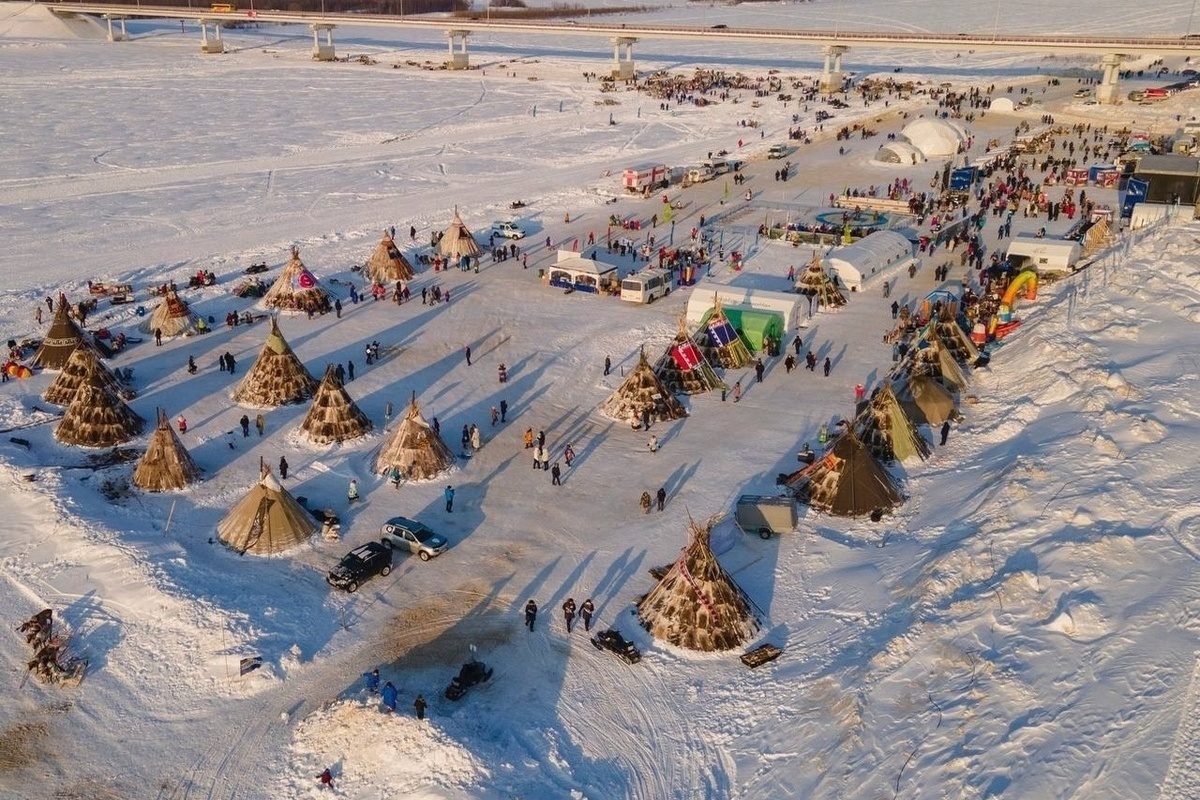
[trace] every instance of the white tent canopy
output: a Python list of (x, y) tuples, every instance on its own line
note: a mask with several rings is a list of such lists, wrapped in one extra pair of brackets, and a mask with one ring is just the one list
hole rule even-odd
[(927, 158), (934, 158), (952, 156), (958, 154), (960, 146), (965, 146), (967, 135), (961, 127), (946, 120), (921, 117), (912, 121), (901, 130), (900, 136), (917, 149)]
[(860, 291), (864, 281), (891, 268), (908, 264), (914, 259), (912, 244), (902, 235), (894, 231), (883, 230), (874, 232), (854, 243), (831, 251), (826, 257), (827, 269), (831, 274), (836, 274), (843, 284), (852, 291)]
[(923, 152), (913, 145), (905, 141), (893, 140), (884, 143), (876, 153), (875, 160), (882, 163), (909, 165), (921, 164), (926, 160)]

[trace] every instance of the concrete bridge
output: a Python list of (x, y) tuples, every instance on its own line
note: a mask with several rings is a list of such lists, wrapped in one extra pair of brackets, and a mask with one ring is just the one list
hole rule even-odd
[(1103, 35), (936, 33), (748, 28), (613, 24), (579, 20), (536, 21), (492, 19), (487, 11), (468, 17), (439, 18), (385, 15), (255, 10), (218, 11), (175, 7), (67, 2), (47, 5), (56, 14), (91, 14), (107, 20), (110, 41), (127, 39), (124, 22), (128, 18), (194, 19), (201, 27), (201, 50), (209, 54), (225, 51), (220, 36), (222, 22), (242, 22), (307, 24), (314, 34), (313, 57), (318, 60), (334, 60), (333, 31), (338, 25), (442, 30), (448, 41), (448, 68), (469, 69), (468, 36), (476, 30), (494, 34), (508, 32), (560, 38), (566, 36), (607, 37), (613, 47), (612, 76), (624, 80), (636, 76), (633, 46), (640, 40), (684, 40), (808, 45), (821, 48), (825, 61), (820, 83), (822, 91), (836, 92), (844, 86), (843, 57), (852, 47), (1094, 55), (1099, 56), (1102, 74), (1096, 97), (1102, 103), (1118, 103), (1120, 65), (1131, 56), (1182, 54), (1200, 54), (1200, 39), (1181, 37), (1118, 37)]

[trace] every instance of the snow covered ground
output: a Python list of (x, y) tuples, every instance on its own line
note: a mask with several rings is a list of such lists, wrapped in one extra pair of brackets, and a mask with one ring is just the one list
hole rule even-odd
[[(185, 443), (207, 476), (187, 492), (107, 501), (101, 484), (128, 478), (130, 466), (90, 468), (85, 451), (56, 444), (41, 395), (52, 375), (3, 384), (0, 400), (0, 475), (10, 499), (0, 526), (0, 606), (10, 627), (47, 605), (70, 626), (90, 671), (79, 689), (47, 688), (26, 677), (27, 647), (16, 634), (0, 634), (0, 796), (19, 798), (698, 798), (1193, 798), (1200, 795), (1197, 765), (1200, 512), (1196, 499), (1200, 374), (1200, 225), (1155, 228), (1017, 310), (1025, 323), (972, 378), (964, 422), (929, 462), (901, 467), (909, 502), (880, 524), (806, 514), (797, 533), (763, 541), (723, 523), (715, 536), (722, 562), (762, 611), (763, 639), (785, 648), (779, 661), (749, 672), (735, 656), (681, 653), (651, 641), (628, 612), (685, 543), (686, 519), (729, 509), (739, 493), (771, 493), (800, 445), (850, 410), (854, 384), (880, 381), (890, 366), (887, 302), (872, 283), (842, 311), (814, 318), (804, 342), (835, 363), (830, 378), (771, 365), (738, 403), (694, 397), (687, 421), (656, 427), (662, 451), (648, 454), (644, 436), (595, 412), (644, 347), (654, 357), (674, 335), (689, 289), (647, 308), (545, 288), (536, 279), (554, 247), (606, 231), (609, 214), (651, 216), (660, 204), (616, 197), (619, 170), (636, 162), (694, 163), (709, 150), (742, 148), (757, 215), (780, 203), (820, 206), (830, 192), (908, 177), (924, 185), (936, 165), (891, 169), (870, 161), (881, 138), (837, 144), (832, 130), (859, 120), (887, 134), (927, 108), (921, 98), (843, 111), (794, 156), (800, 176), (773, 183), (764, 150), (794, 124), (812, 131), (814, 111), (741, 92), (736, 103), (666, 109), (636, 92), (601, 94), (582, 72), (607, 68), (607, 45), (555, 47), (535, 38), (472, 36), (470, 73), (421, 70), (444, 55), (445, 40), (372, 30), (337, 30), (338, 53), (372, 56), (379, 64), (313, 64), (303, 28), (226, 32), (229, 54), (202, 57), (194, 28), (133, 22), (133, 42), (110, 45), (25, 4), (0, 4), (0, 72), (5, 76), (0, 159), (0, 336), (39, 336), (33, 308), (58, 290), (81, 300), (88, 280), (132, 282), (147, 309), (146, 288), (212, 269), (218, 285), (184, 293), (197, 311), (217, 318), (252, 305), (229, 294), (246, 266), (264, 259), (276, 275), (291, 245), (347, 306), (343, 318), (282, 317), (283, 333), (312, 372), (353, 359), (359, 372), (347, 390), (379, 426), (414, 393), (455, 447), (462, 424), (479, 423), (486, 443), (445, 480), (393, 489), (369, 471), (381, 434), (346, 447), (312, 448), (294, 436), (304, 406), (269, 411), (265, 437), (228, 437), (242, 414), (215, 359), (229, 350), (245, 370), (264, 343), (262, 322), (181, 341), (137, 343), (111, 361), (134, 370), (136, 411), (188, 416)], [(1044, 5), (851, 2), (661, 9), (654, 20), (765, 25), (769, 19), (893, 28), (1177, 33), (1191, 6)], [(1092, 66), (1080, 60), (852, 50), (846, 68), (962, 85), (1032, 86), (1040, 103), (1022, 117), (990, 114), (971, 125), (978, 145), (1044, 113), (1160, 132), (1198, 113), (1186, 94), (1157, 106), (1082, 107), (1073, 77), (1041, 96), (1046, 75)], [(411, 286), (449, 288), (450, 305), (349, 304), (347, 284), (390, 224), (413, 254), (457, 208), (475, 232), (515, 213), (533, 232), (521, 243), (529, 262), (483, 263), (478, 273), (421, 271)], [(288, 488), (343, 513), (344, 543), (314, 542), (281, 558), (239, 557), (213, 541), (216, 521), (281, 454), (291, 462)], [(408, 558), (352, 596), (329, 591), (322, 577), (339, 556), (396, 513), (418, 518), (450, 537), (451, 550), (427, 564)], [(638, 68), (719, 69), (808, 79), (820, 68), (817, 52), (639, 42)], [(556, 609), (567, 597), (595, 599), (600, 625), (619, 627), (646, 655), (630, 667), (564, 630)], [(760, 242), (730, 226), (726, 246), (752, 253), (747, 271), (779, 284), (811, 251)], [(580, 454), (559, 488), (531, 468), (520, 438), (528, 426)], [(682, 191), (675, 238), (733, 203), (719, 181)], [(440, 693), (474, 646), (496, 677), (455, 704)], [(401, 714), (383, 715), (358, 676), (375, 665), (400, 689)], [(102, 305), (90, 323), (137, 335), (135, 307)], [(929, 269), (898, 279), (896, 298), (911, 303), (936, 286)], [(663, 485), (667, 511), (643, 516), (636, 499)], [(399, 354), (366, 368), (361, 350), (374, 339)], [(531, 596), (543, 609), (535, 634), (524, 631), (519, 610)], [(364, 503), (345, 510), (342, 498), (352, 476), (364, 486)], [(487, 410), (506, 399), (511, 421), (491, 429)], [(261, 655), (264, 667), (239, 678), (238, 660)], [(409, 711), (418, 692), (431, 702), (424, 723)], [(442, 510), (444, 484), (457, 488), (454, 514)], [(336, 778), (333, 794), (313, 780), (327, 766)], [(748, 280), (718, 267), (717, 281)]]

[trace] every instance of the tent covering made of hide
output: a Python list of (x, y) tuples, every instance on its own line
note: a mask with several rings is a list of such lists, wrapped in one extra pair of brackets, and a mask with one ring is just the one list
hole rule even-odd
[(374, 283), (387, 285), (393, 284), (397, 281), (408, 280), (414, 278), (414, 271), (411, 265), (396, 245), (390, 234), (385, 232), (377, 247), (367, 261), (365, 267), (365, 273), (368, 279)]
[(674, 394), (699, 394), (720, 388), (724, 386), (700, 348), (696, 345), (688, 331), (685, 317), (679, 319), (679, 330), (675, 338), (660, 357), (654, 367), (654, 372), (664, 386)]
[(292, 350), (280, 330), (276, 319), (272, 317), (265, 344), (250, 369), (232, 393), (232, 400), (241, 405), (258, 408), (272, 408), (282, 405), (300, 402), (312, 396), (317, 386), (317, 382)]
[(188, 305), (174, 289), (168, 289), (161, 302), (152, 313), (149, 318), (138, 326), (139, 331), (146, 334), (153, 334), (156, 330), (161, 331), (163, 337), (189, 336), (197, 333), (196, 323), (199, 319), (198, 315), (192, 313)]
[(812, 464), (783, 479), (798, 499), (816, 509), (837, 516), (863, 516), (886, 512), (900, 505), (904, 501), (900, 491), (889, 473), (872, 455), (852, 431), (848, 431), (836, 439), (830, 448)]
[(929, 444), (923, 439), (897, 397), (890, 384), (884, 384), (874, 394), (854, 422), (855, 433), (875, 458), (885, 463), (908, 460), (915, 457), (924, 460), (930, 456)]
[(70, 307), (64, 295), (60, 295), (46, 336), (31, 360), (32, 366), (58, 370), (64, 369), (71, 355), (83, 340), (83, 333), (70, 314)]
[(99, 355), (86, 343), (75, 348), (62, 370), (42, 395), (45, 401), (54, 405), (67, 406), (75, 399), (80, 386), (89, 381), (100, 381), (116, 394), (122, 396), (124, 391), (117, 379), (100, 360)]
[(259, 304), (262, 308), (313, 314), (326, 313), (332, 309), (332, 302), (328, 293), (313, 274), (301, 261), (298, 247), (293, 246), (291, 250), (291, 258), (276, 280), (264, 295)]
[(717, 559), (710, 545), (711, 530), (719, 519), (719, 514), (700, 525), (689, 517), (689, 543), (655, 588), (639, 601), (636, 608), (638, 619), (651, 635), (678, 647), (705, 652), (725, 651), (743, 645), (756, 634), (760, 626), (747, 596)]
[(600, 411), (611, 418), (623, 421), (637, 422), (639, 426), (644, 413), (648, 410), (650, 421), (661, 422), (685, 418), (688, 414), (679, 401), (668, 389), (648, 363), (643, 349), (639, 354), (638, 364), (622, 383), (602, 405)]
[(437, 249), (439, 254), (457, 262), (464, 258), (477, 258), (482, 255), (483, 251), (463, 222), (456, 207), (454, 213), (454, 218), (450, 226), (446, 230), (437, 244)]
[(201, 480), (201, 471), (179, 439), (166, 414), (160, 409), (158, 413), (158, 421), (145, 452), (135, 468), (132, 477), (133, 484), (148, 491), (155, 492), (184, 489), (190, 484)]
[(311, 405), (300, 426), (300, 431), (311, 441), (317, 444), (329, 444), (346, 441), (364, 436), (372, 430), (372, 422), (351, 398), (336, 374), (334, 367), (331, 363), (327, 368), (324, 376), (313, 397)]
[(54, 433), (55, 438), (62, 443), (88, 447), (112, 447), (129, 441), (141, 433), (145, 421), (126, 404), (122, 398), (111, 389), (94, 372), (79, 387), (75, 396)]
[(389, 475), (395, 468), (403, 478), (410, 480), (429, 480), (452, 468), (456, 457), (437, 432), (433, 430), (423, 417), (415, 398), (411, 400), (404, 418), (381, 449), (375, 464), (375, 473)]

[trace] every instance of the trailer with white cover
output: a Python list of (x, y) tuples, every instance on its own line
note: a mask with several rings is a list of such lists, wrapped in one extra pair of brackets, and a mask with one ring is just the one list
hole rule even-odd
[(905, 268), (917, 261), (914, 255), (912, 243), (904, 236), (894, 231), (883, 230), (872, 233), (852, 244), (834, 249), (825, 258), (826, 271), (832, 276), (836, 275), (840, 282), (852, 292), (860, 291), (866, 280), (897, 268)]
[(1073, 271), (1082, 254), (1082, 249), (1079, 243), (1073, 240), (1040, 238), (1029, 234), (1016, 235), (1009, 240), (1005, 257), (1009, 264), (1018, 270), (1032, 269), (1038, 272)]

